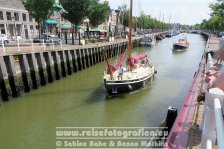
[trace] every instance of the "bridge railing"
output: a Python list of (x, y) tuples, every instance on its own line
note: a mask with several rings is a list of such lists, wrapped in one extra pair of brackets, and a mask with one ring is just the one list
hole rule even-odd
[[(203, 119), (201, 124), (202, 134), (201, 142), (202, 146), (201, 148), (206, 149), (210, 149), (214, 148), (217, 139), (217, 143), (218, 149), (224, 149), (224, 125), (223, 114), (222, 109), (224, 109), (224, 92), (218, 88), (213, 88), (208, 90), (210, 91), (207, 91), (207, 83), (205, 86), (206, 93), (205, 98), (204, 108)], [(209, 53), (208, 57), (207, 70), (213, 66), (213, 61), (211, 56)]]

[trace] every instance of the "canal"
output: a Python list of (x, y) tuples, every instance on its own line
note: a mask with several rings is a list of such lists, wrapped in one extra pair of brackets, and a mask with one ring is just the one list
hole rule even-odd
[[(103, 83), (103, 72), (106, 67), (105, 61), (92, 67), (46, 86), (27, 94), (23, 94), (21, 97), (12, 99), (11, 102), (1, 103), (0, 108), (0, 148), (5, 149), (16, 149), (33, 148), (37, 149), (50, 148), (55, 148), (55, 133), (56, 127), (89, 127), (93, 126), (98, 127), (142, 127), (159, 126), (160, 122), (166, 117), (167, 108), (171, 105), (180, 108), (191, 84), (194, 74), (197, 69), (199, 63), (205, 46), (205, 40), (202, 36), (193, 34), (185, 34), (191, 46), (185, 51), (180, 51), (172, 52), (172, 46), (173, 42), (177, 41), (180, 35), (157, 42), (156, 46), (151, 48), (147, 47), (134, 49), (133, 55), (144, 52), (149, 52), (149, 58), (154, 64), (158, 72), (152, 85), (136, 92), (115, 97), (107, 97)], [(118, 60), (118, 56), (109, 61), (114, 62)]]

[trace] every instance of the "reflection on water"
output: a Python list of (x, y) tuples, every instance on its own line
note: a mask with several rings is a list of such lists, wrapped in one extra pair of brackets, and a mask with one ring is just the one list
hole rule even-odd
[[(149, 58), (154, 64), (158, 72), (152, 85), (130, 94), (123, 94), (119, 96), (112, 97), (108, 97), (104, 88), (103, 81), (103, 72), (107, 66), (104, 62), (61, 80), (55, 82), (32, 92), (24, 95), (0, 106), (0, 139), (1, 148), (13, 149), (16, 148), (26, 148), (29, 146), (32, 148), (55, 148), (55, 128), (61, 126), (83, 127), (98, 126), (112, 126), (116, 127), (128, 126), (133, 127), (135, 126), (142, 127), (158, 126), (163, 119), (165, 118), (168, 106), (172, 105), (179, 108), (182, 104), (184, 98), (191, 84), (194, 73), (196, 71), (204, 49), (205, 41), (201, 36), (192, 34), (186, 34), (187, 38), (190, 44), (189, 48), (185, 51), (180, 51), (174, 52), (171, 45), (180, 37), (167, 38), (157, 43), (156, 47), (148, 48), (150, 47), (136, 48), (134, 51), (133, 56), (145, 52), (149, 52)], [(112, 62), (118, 61), (119, 57), (115, 57)]]

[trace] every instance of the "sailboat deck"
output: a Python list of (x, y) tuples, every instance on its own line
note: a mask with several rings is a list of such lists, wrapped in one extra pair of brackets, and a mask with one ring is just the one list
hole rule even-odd
[(154, 68), (149, 66), (145, 66), (140, 64), (140, 65), (136, 66), (138, 67), (136, 68), (131, 71), (124, 70), (123, 72), (122, 79), (119, 77), (119, 72), (118, 70), (114, 72), (113, 77), (112, 79), (111, 79), (109, 74), (105, 74), (104, 77), (107, 81), (111, 81), (115, 82), (120, 81), (124, 82), (125, 81), (136, 80), (144, 78), (148, 76), (151, 76), (154, 72)]

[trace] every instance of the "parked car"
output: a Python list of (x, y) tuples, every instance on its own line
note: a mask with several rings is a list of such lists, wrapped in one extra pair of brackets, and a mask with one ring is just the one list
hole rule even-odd
[(42, 43), (44, 40), (44, 43), (52, 43), (52, 39), (54, 43), (59, 44), (61, 39), (56, 35), (52, 35), (45, 34), (41, 35), (40, 39), (39, 37), (37, 37), (33, 38), (33, 43)]
[(1, 45), (3, 40), (4, 44), (8, 44), (9, 42), (9, 40), (8, 40), (6, 35), (4, 34), (0, 34), (0, 43)]

